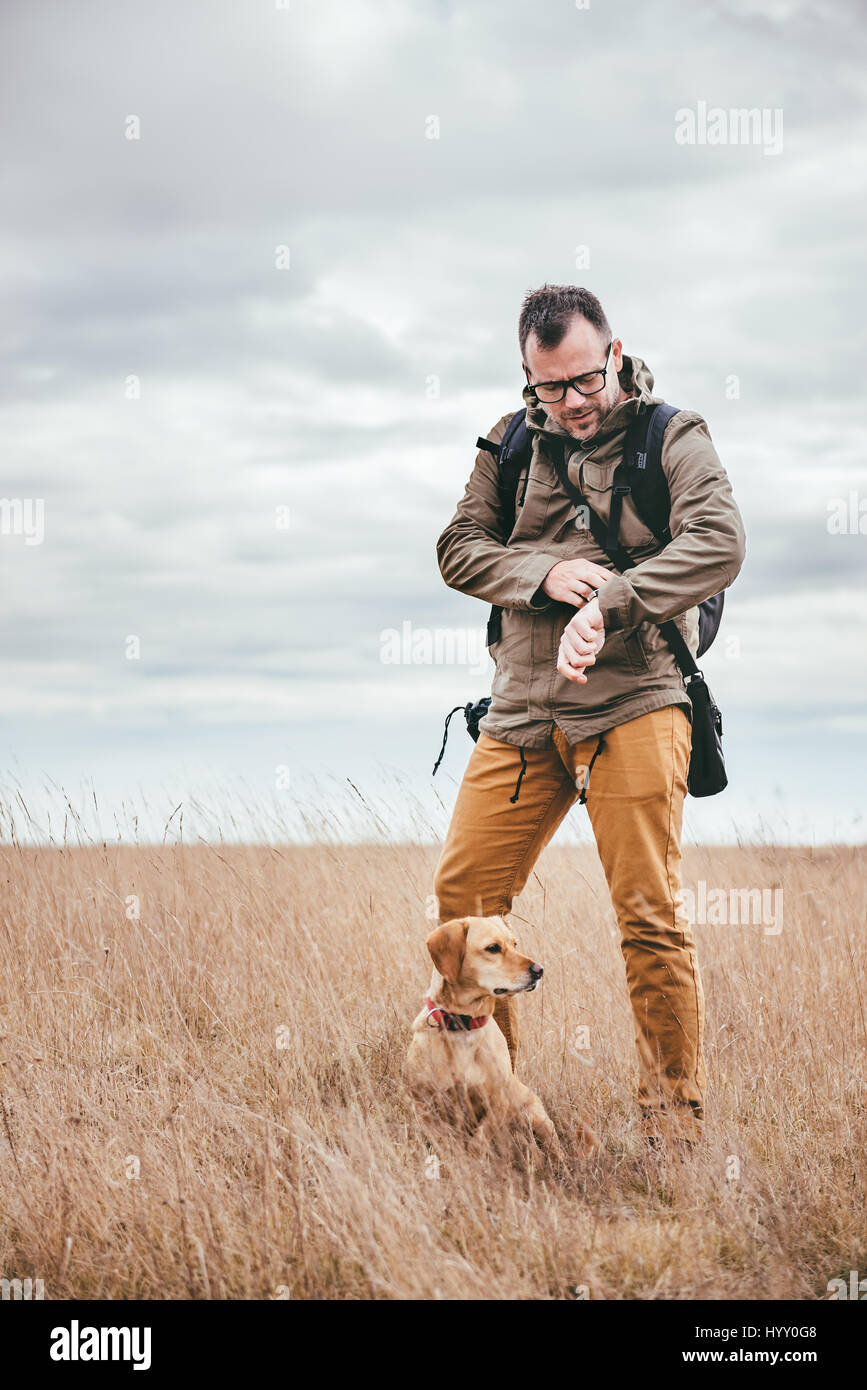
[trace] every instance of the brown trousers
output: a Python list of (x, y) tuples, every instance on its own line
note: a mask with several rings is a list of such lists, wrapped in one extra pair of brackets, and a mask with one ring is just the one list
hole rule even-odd
[[(639, 1060), (638, 1098), (648, 1133), (668, 1133), (691, 1141), (700, 1137), (705, 1083), (702, 1043), (704, 1003), (692, 932), (678, 900), (681, 888), (681, 827), (691, 740), (689, 717), (683, 707), (670, 706), (642, 715), (608, 731), (588, 778), (587, 768), (599, 743), (598, 735), (571, 746), (555, 725), (552, 748), (524, 750), (527, 765), (517, 800), (512, 801), (521, 767), (519, 748), (481, 734), (466, 769), (434, 881), (440, 922), (467, 915), (506, 915), (525, 884), (540, 853), (586, 785), (586, 805), (620, 929)], [(507, 1040), (514, 1067), (518, 1038), (516, 1001), (510, 998), (499, 1001), (494, 1015)]]

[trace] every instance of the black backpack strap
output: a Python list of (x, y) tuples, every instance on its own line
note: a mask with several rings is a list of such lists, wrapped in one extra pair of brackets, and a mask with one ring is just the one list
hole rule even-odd
[(501, 457), (512, 451), (523, 451), (529, 443), (530, 438), (526, 423), (526, 406), (513, 413), (510, 419), (498, 448)]
[(652, 407), (640, 406), (635, 422), (627, 434), (624, 450), (624, 462), (629, 472), (633, 503), (640, 518), (663, 546), (671, 541), (670, 519), (671, 501), (667, 478), (662, 466), (662, 446), (665, 429), (672, 418), (680, 412), (678, 407), (663, 402)]
[[(511, 417), (499, 446), (486, 438), (478, 437), (477, 447), (493, 454), (497, 460), (501, 522), (504, 542), (508, 540), (515, 524), (517, 506), (523, 505), (529, 478), (529, 466), (532, 449), (532, 440), (526, 425), (526, 408), (521, 408)], [(488, 619), (486, 640), (489, 647), (500, 640), (502, 608), (493, 605)], [(517, 485), (520, 474), (526, 466), (527, 472), (521, 497), (517, 500)]]
[[(678, 408), (664, 403), (650, 407), (642, 401), (625, 436), (622, 462), (617, 465), (612, 480), (612, 489), (607, 530), (607, 549), (622, 558), (620, 532), (623, 498), (631, 493), (634, 506), (640, 518), (663, 546), (671, 540), (670, 519), (670, 493), (661, 460), (663, 435), (668, 422), (679, 412)], [(618, 561), (618, 569), (625, 566)]]
[(606, 550), (610, 557), (617, 556), (616, 563), (618, 570), (627, 566), (623, 558), (624, 552), (620, 542), (620, 533), (623, 498), (633, 492), (633, 486), (637, 481), (637, 470), (645, 470), (649, 413), (645, 404), (640, 402), (635, 418), (629, 426), (624, 443), (623, 457), (614, 470), (606, 536)]
[(687, 684), (694, 675), (702, 676), (685, 640), (674, 622), (670, 620), (658, 625), (661, 633), (666, 641)]
[[(516, 506), (523, 505), (529, 474), (529, 466), (532, 450), (532, 439), (526, 425), (526, 408), (522, 408), (512, 415), (499, 445), (486, 437), (479, 436), (476, 442), (477, 448), (491, 453), (497, 461), (499, 494), (504, 540), (508, 539), (515, 525)], [(517, 484), (519, 476), (526, 466), (527, 473), (521, 498), (516, 502)]]
[(632, 491), (626, 466), (622, 463), (617, 465), (612, 480), (612, 487), (607, 528), (605, 532), (605, 549), (619, 570), (629, 565), (627, 555), (620, 541), (620, 529), (623, 498)]
[(590, 507), (582, 493), (576, 488), (569, 477), (565, 460), (565, 443), (560, 439), (550, 441), (550, 454), (560, 482), (570, 499), (576, 507), (585, 511), (589, 519), (589, 528), (595, 540), (617, 569), (628, 568), (631, 562), (627, 552), (618, 545), (609, 548), (608, 539), (608, 528), (595, 511)]
[(504, 540), (508, 538), (514, 528), (517, 506), (523, 505), (527, 483), (526, 479), (521, 499), (517, 500), (517, 483), (521, 472), (526, 465), (529, 474), (529, 464), (532, 448), (532, 440), (526, 425), (526, 408), (522, 408), (512, 416), (499, 447), (498, 458), (500, 502)]
[[(669, 485), (662, 464), (663, 436), (670, 421), (680, 411), (677, 407), (664, 402), (648, 409), (642, 441), (641, 434), (627, 435), (625, 454), (631, 469), (633, 504), (640, 517), (663, 547), (672, 541), (670, 522), (671, 501)], [(713, 641), (720, 626), (725, 594), (721, 593), (698, 604), (699, 620), (698, 656), (703, 655)], [(685, 679), (701, 674), (679, 630), (673, 622), (659, 625)]]

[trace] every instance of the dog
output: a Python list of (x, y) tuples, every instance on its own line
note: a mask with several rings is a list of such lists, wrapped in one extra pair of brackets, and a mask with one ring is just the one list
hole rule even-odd
[[(502, 917), (464, 917), (438, 926), (426, 939), (434, 967), (429, 994), (413, 1025), (406, 1066), (407, 1082), (416, 1107), (463, 1129), (476, 1152), (504, 1131), (524, 1127), (547, 1159), (563, 1161), (563, 1150), (553, 1124), (538, 1096), (514, 1077), (506, 1039), (491, 1016), (496, 998), (534, 991), (543, 976), (543, 967), (518, 951), (513, 932)], [(587, 1156), (596, 1148), (595, 1137), (585, 1127), (581, 1147)]]

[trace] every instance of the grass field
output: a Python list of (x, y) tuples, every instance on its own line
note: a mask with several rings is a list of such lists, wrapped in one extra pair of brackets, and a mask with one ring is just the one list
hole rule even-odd
[(567, 1145), (577, 1117), (587, 1113), (603, 1140), (599, 1157), (568, 1176), (526, 1176), (494, 1159), (473, 1162), (449, 1135), (438, 1145), (438, 1179), (408, 1107), (401, 1073), (410, 1025), (429, 981), (425, 909), (436, 851), (417, 846), (31, 848), (7, 843), (0, 851), (3, 887), (0, 934), (0, 1276), (43, 1279), (46, 1298), (687, 1299), (827, 1298), (828, 1280), (866, 1269), (865, 850), (749, 848), (687, 850), (685, 883), (783, 890), (781, 931), (759, 924), (696, 926), (708, 1006), (709, 1115), (705, 1145), (683, 1166), (643, 1150), (632, 1098), (636, 1070), (623, 967), (601, 871), (592, 850), (550, 848), (515, 910), (520, 943), (547, 967), (542, 989), (520, 1001), (523, 1032), (518, 1074), (541, 1095)]

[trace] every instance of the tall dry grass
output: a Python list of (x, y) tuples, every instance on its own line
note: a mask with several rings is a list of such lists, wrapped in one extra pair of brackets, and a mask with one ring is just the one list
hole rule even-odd
[(562, 1134), (587, 1112), (603, 1140), (599, 1158), (566, 1177), (523, 1174), (494, 1160), (472, 1161), (449, 1135), (438, 1143), (440, 1177), (432, 1179), (401, 1077), (409, 1026), (428, 982), (424, 912), (436, 851), (417, 846), (33, 847), (9, 843), (0, 850), (3, 894), (0, 921), (0, 1276), (43, 1278), (48, 1298), (571, 1298), (753, 1299), (826, 1297), (827, 1280), (867, 1266), (865, 1230), (865, 855), (863, 849), (694, 849), (686, 855), (686, 882), (784, 889), (784, 929), (770, 936), (760, 926), (697, 926), (708, 1006), (709, 1119), (705, 1146), (684, 1166), (644, 1150), (635, 1126), (633, 1042), (623, 969), (610, 906), (594, 852), (576, 848), (547, 850), (516, 910), (522, 944), (547, 966), (543, 988), (522, 1001), (521, 1076), (540, 1093)]

